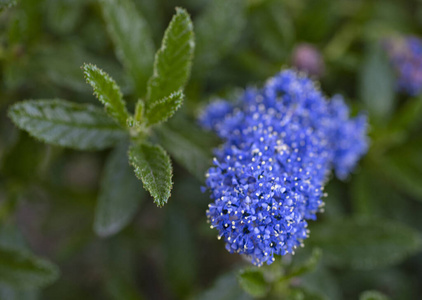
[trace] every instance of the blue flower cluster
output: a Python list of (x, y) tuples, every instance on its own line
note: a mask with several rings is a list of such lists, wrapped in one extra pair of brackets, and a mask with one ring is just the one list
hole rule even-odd
[(344, 178), (353, 168), (358, 160), (367, 150), (366, 129), (366, 119), (363, 115), (353, 119), (349, 119), (347, 107), (339, 96), (328, 102), (311, 80), (290, 70), (286, 70), (271, 78), (262, 89), (247, 89), (236, 104), (220, 101), (210, 104), (200, 118), (200, 123), (206, 128), (214, 130), (224, 141), (222, 147), (215, 150), (214, 166), (208, 170), (206, 184), (214, 201), (206, 212), (212, 228), (216, 228), (226, 243), (226, 248), (229, 252), (243, 254), (249, 257), (253, 264), (260, 266), (265, 262), (269, 264), (275, 260), (274, 255), (282, 255), (293, 252), (308, 235), (307, 220), (316, 218), (316, 213), (323, 208), (324, 185), (333, 166), (339, 178)]
[(422, 92), (422, 40), (413, 36), (409, 36), (407, 37), (401, 37), (389, 39), (386, 43), (386, 48), (392, 64), (398, 75), (398, 80), (397, 84), (399, 89), (412, 96), (416, 96)]

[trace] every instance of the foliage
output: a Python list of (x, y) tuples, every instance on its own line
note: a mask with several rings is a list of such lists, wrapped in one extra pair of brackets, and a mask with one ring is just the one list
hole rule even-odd
[[(387, 38), (409, 35), (422, 36), (422, 3), (416, 0), (394, 1), (357, 0), (353, 1), (313, 0), (177, 0), (74, 0), (0, 0), (0, 74), (0, 299), (369, 299), (417, 299), (422, 292), (419, 282), (422, 275), (422, 188), (422, 96), (405, 94), (396, 88), (397, 73), (389, 62), (383, 42)], [(239, 88), (265, 86), (265, 80), (292, 64), (295, 48), (302, 43), (310, 44), (321, 53), (326, 68), (319, 79), (328, 99), (340, 92), (352, 109), (352, 117), (359, 111), (366, 111), (370, 126), (369, 152), (345, 181), (332, 179), (326, 189), (325, 212), (309, 223), (310, 238), (292, 255), (278, 256), (271, 266), (253, 267), (247, 257), (229, 254), (206, 222), (206, 210), (210, 198), (199, 189), (204, 184), (206, 170), (212, 165), (214, 149), (222, 142), (212, 134), (199, 128), (197, 120), (207, 103), (220, 98), (232, 103), (243, 93)]]

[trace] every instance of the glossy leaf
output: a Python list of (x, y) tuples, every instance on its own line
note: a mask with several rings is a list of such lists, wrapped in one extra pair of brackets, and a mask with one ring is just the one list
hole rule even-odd
[(415, 254), (422, 249), (422, 240), (418, 232), (400, 223), (378, 218), (354, 218), (350, 219), (341, 219), (318, 224), (311, 229), (312, 234), (309, 242), (321, 248), (324, 252), (324, 260), (331, 265), (340, 267), (344, 267), (362, 270), (366, 270), (395, 264), (410, 256)]
[(97, 150), (106, 148), (111, 146), (118, 142), (125, 136), (125, 132), (111, 119), (106, 114), (103, 110), (94, 106), (86, 104), (77, 104), (64, 100), (56, 99), (54, 100), (47, 100), (25, 101), (17, 103), (10, 107), (9, 111), (9, 115), (13, 122), (21, 129), (26, 131), (32, 136), (40, 140), (50, 144), (82, 150)]
[(144, 188), (149, 191), (155, 202), (158, 206), (163, 206), (169, 199), (172, 186), (172, 168), (170, 159), (166, 152), (158, 145), (152, 145), (144, 143), (131, 146), (129, 153), (129, 158), (130, 162), (134, 168), (137, 177), (142, 180)]
[(145, 116), (146, 116), (148, 126), (149, 125), (153, 125), (165, 121), (172, 116), (178, 109), (182, 104), (184, 96), (183, 92), (179, 91), (169, 95), (169, 96), (164, 98), (159, 101), (152, 103), (152, 105), (147, 108)]
[(95, 213), (94, 228), (95, 232), (100, 236), (104, 237), (112, 235), (118, 232), (130, 222), (136, 213), (143, 195), (142, 190), (139, 185), (139, 182), (134, 174), (127, 157), (127, 146), (123, 145), (116, 148), (111, 154), (106, 163), (101, 182), (97, 206)]
[(155, 58), (153, 75), (149, 80), (147, 90), (147, 105), (152, 105), (174, 93), (182, 89), (187, 82), (190, 72), (194, 48), (194, 35), (192, 22), (188, 13), (184, 9), (176, 8), (176, 13), (173, 17), (166, 31), (160, 48), (157, 52)]
[(119, 87), (113, 79), (105, 72), (94, 65), (85, 63), (83, 67), (86, 81), (93, 87), (94, 93), (99, 100), (99, 101), (103, 103), (109, 115), (119, 122), (122, 126), (126, 126), (127, 119), (130, 118), (124, 102), (122, 94)]
[(28, 288), (32, 288), (43, 287), (52, 283), (58, 278), (59, 274), (58, 268), (55, 265), (48, 261), (37, 257), (29, 253), (30, 252), (4, 247), (0, 247), (0, 281), (15, 287)]
[(137, 91), (140, 95), (145, 92), (146, 84), (148, 77), (152, 71), (152, 67), (154, 54), (154, 46), (149, 27), (145, 20), (137, 9), (132, 0), (100, 0), (102, 10), (109, 34), (114, 43), (116, 55), (131, 75)]

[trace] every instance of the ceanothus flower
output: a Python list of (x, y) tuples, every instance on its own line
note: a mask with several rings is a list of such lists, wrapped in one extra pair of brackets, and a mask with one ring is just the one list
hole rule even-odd
[(294, 252), (295, 248), (302, 245), (309, 233), (307, 220), (315, 220), (317, 212), (322, 211), (323, 206), (324, 186), (329, 176), (331, 167), (334, 167), (339, 177), (344, 178), (353, 168), (359, 158), (367, 150), (366, 131), (366, 119), (362, 116), (350, 120), (347, 106), (338, 97), (331, 101), (327, 101), (311, 80), (290, 70), (286, 70), (271, 78), (262, 89), (247, 89), (236, 104), (221, 101), (211, 104), (199, 118), (204, 127), (215, 131), (225, 143), (215, 151), (214, 166), (207, 171), (206, 185), (214, 202), (210, 204), (206, 213), (212, 228), (216, 228), (226, 243), (226, 248), (229, 252), (247, 255), (255, 265), (270, 264), (275, 260), (274, 255), (283, 255)]
[(392, 38), (386, 41), (386, 49), (392, 64), (398, 76), (397, 85), (400, 90), (412, 96), (416, 96), (422, 92), (422, 40), (414, 36), (409, 36), (405, 37)]

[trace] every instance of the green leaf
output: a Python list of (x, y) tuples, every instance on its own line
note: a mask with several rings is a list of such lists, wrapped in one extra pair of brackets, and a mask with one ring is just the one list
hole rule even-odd
[(135, 169), (135, 173), (138, 178), (142, 180), (145, 189), (149, 191), (155, 202), (158, 206), (163, 206), (169, 199), (172, 186), (172, 168), (170, 159), (166, 152), (158, 145), (152, 145), (144, 143), (131, 146), (129, 152), (129, 158), (130, 162)]
[(183, 92), (179, 91), (169, 95), (169, 96), (164, 98), (159, 101), (152, 103), (152, 105), (147, 108), (146, 113), (147, 124), (150, 125), (156, 124), (165, 121), (173, 115), (182, 104), (184, 96)]
[(100, 236), (104, 237), (112, 235), (118, 232), (130, 222), (136, 213), (142, 197), (142, 190), (139, 185), (137, 179), (134, 175), (131, 167), (128, 162), (127, 153), (127, 145), (123, 144), (115, 149), (111, 154), (106, 163), (104, 172), (102, 177), (101, 184), (97, 206), (95, 213), (94, 228), (95, 232)]
[(324, 296), (313, 292), (311, 292), (306, 289), (299, 287), (300, 288), (295, 287), (297, 288), (292, 288), (288, 290), (288, 294), (286, 295), (286, 299), (293, 300), (328, 300)]
[[(3, 174), (10, 178), (14, 178), (23, 181), (29, 181), (34, 180), (34, 176), (38, 175), (39, 168), (45, 154), (45, 145), (40, 143), (32, 138), (24, 132), (20, 131), (18, 140), (16, 142), (12, 147), (4, 152), (2, 156), (1, 166)], [(31, 148), (31, 152), (27, 150)]]
[(394, 74), (384, 53), (380, 46), (373, 46), (368, 49), (360, 76), (360, 95), (361, 99), (365, 104), (371, 115), (379, 121), (386, 120), (391, 115), (394, 108), (395, 94), (395, 81)]
[(189, 213), (184, 206), (169, 205), (166, 209), (163, 236), (163, 252), (165, 272), (167, 281), (172, 288), (172, 293), (175, 298), (179, 299), (183, 299), (186, 294), (190, 291), (192, 284), (198, 276), (198, 254), (193, 233), (191, 229), (192, 227), (189, 218)]
[(56, 99), (54, 100), (41, 100), (25, 101), (17, 103), (11, 106), (9, 110), (9, 116), (12, 120), (19, 128), (28, 132), (31, 136), (50, 144), (82, 150), (97, 150), (109, 147), (117, 143), (125, 136), (125, 132), (111, 119), (108, 117), (104, 111), (94, 106), (86, 104), (77, 104), (64, 100)]
[(126, 126), (127, 119), (130, 118), (124, 102), (122, 94), (119, 87), (113, 79), (105, 72), (94, 65), (90, 64), (84, 64), (83, 68), (86, 80), (93, 88), (96, 96), (104, 105), (109, 115), (119, 122), (122, 126)]
[(156, 128), (155, 132), (157, 135), (160, 143), (169, 153), (175, 161), (185, 168), (199, 180), (203, 181), (207, 170), (212, 164), (212, 149), (218, 145), (218, 139), (208, 133), (198, 129), (195, 125), (181, 118), (175, 118), (169, 123)]
[(109, 299), (118, 300), (124, 299), (127, 300), (141, 300), (145, 299), (139, 292), (136, 284), (126, 277), (128, 275), (119, 274), (119, 272), (116, 272), (108, 276), (106, 283), (106, 290), (111, 298)]
[(154, 46), (149, 27), (131, 0), (100, 0), (100, 2), (109, 34), (114, 43), (116, 55), (131, 75), (139, 95), (144, 94), (148, 77), (152, 70), (154, 54)]
[(325, 299), (342, 299), (341, 294), (342, 295), (339, 283), (336, 281), (336, 277), (332, 274), (331, 274), (329, 270), (324, 268), (322, 264), (319, 264), (317, 268), (314, 272), (307, 273), (300, 277), (301, 282), (301, 286), (308, 291), (321, 295)]
[(422, 96), (416, 98), (408, 99), (407, 101), (395, 116), (391, 123), (389, 127), (391, 131), (402, 132), (408, 131), (421, 124), (422, 108)]
[(383, 294), (377, 291), (366, 291), (360, 295), (359, 300), (388, 300), (389, 298)]
[(176, 8), (176, 13), (173, 17), (166, 31), (160, 48), (157, 52), (155, 57), (153, 74), (148, 83), (146, 100), (148, 105), (153, 104), (180, 90), (182, 90), (188, 79), (190, 72), (194, 49), (195, 44), (194, 39), (193, 26), (189, 15), (184, 9)]
[(141, 123), (143, 121), (145, 112), (145, 103), (140, 99), (139, 99), (136, 105), (135, 109), (134, 120), (139, 123)]
[(421, 183), (422, 177), (422, 139), (413, 139), (401, 147), (395, 148), (391, 150), (384, 156), (376, 157), (379, 168), (383, 170), (383, 172), (394, 186), (412, 196), (417, 200), (422, 201), (422, 187)]
[(34, 288), (47, 286), (56, 280), (59, 275), (59, 270), (55, 265), (48, 261), (37, 257), (29, 253), (30, 252), (4, 247), (0, 247), (0, 281), (15, 287), (26, 288)]
[(200, 16), (195, 24), (196, 40), (197, 47), (195, 57), (194, 69), (198, 73), (205, 73), (232, 49), (240, 37), (242, 31), (246, 23), (246, 19), (244, 10), (245, 6), (245, 1), (241, 0), (213, 0), (209, 5), (201, 16)]
[(266, 295), (269, 291), (269, 287), (267, 283), (261, 270), (253, 268), (241, 270), (238, 276), (238, 280), (240, 285), (246, 292), (255, 297), (262, 297)]
[(310, 257), (305, 261), (299, 265), (293, 267), (293, 268), (287, 275), (282, 278), (283, 280), (287, 280), (292, 278), (295, 277), (300, 276), (306, 273), (309, 273), (315, 270), (322, 256), (322, 250), (318, 248), (314, 248)]
[[(256, 45), (263, 53), (263, 57), (269, 59), (273, 62), (275, 61), (279, 62), (289, 60), (295, 39), (295, 29), (291, 15), (286, 8), (285, 3), (277, 1), (266, 1), (254, 9), (254, 13), (248, 16), (248, 22), (252, 31), (251, 33), (256, 39)], [(267, 73), (265, 76), (272, 76)], [(280, 70), (276, 70), (273, 72), (277, 72)]]
[(62, 1), (50, 0), (46, 0), (45, 3), (46, 10), (45, 14), (45, 18), (50, 30), (59, 35), (65, 35), (73, 32), (80, 23), (84, 17), (84, 6), (86, 5), (86, 1), (80, 0), (76, 0), (71, 1), (67, 0)]
[(342, 219), (316, 224), (311, 230), (311, 234), (310, 243), (319, 247), (324, 251), (324, 260), (329, 264), (334, 266), (365, 270), (392, 265), (398, 263), (409, 256), (413, 255), (422, 249), (422, 240), (419, 233), (411, 228), (399, 223), (384, 219), (374, 218), (370, 219), (366, 218), (352, 218), (350, 219)]
[(233, 273), (228, 273), (218, 278), (211, 288), (194, 298), (196, 300), (214, 300), (218, 299), (219, 300), (251, 300), (252, 298), (239, 287), (237, 280)]
[(0, 13), (3, 9), (8, 8), (9, 8), (16, 5), (17, 4), (16, 0), (0, 0)]

